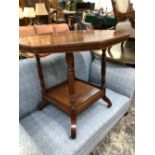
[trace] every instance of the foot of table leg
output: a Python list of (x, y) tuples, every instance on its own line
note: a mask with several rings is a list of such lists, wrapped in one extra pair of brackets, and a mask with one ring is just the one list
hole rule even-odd
[(103, 100), (108, 104), (107, 106), (109, 109), (112, 105), (112, 103), (108, 97), (104, 96), (103, 95)]
[(76, 118), (75, 117), (71, 117), (71, 138), (74, 139), (76, 138)]
[(40, 103), (39, 101), (38, 107), (40, 111), (41, 110), (45, 107), (46, 103), (46, 100), (43, 99)]
[[(102, 54), (101, 69), (101, 89), (104, 89), (104, 92), (103, 99), (106, 103), (107, 102), (108, 105), (107, 106), (108, 108), (112, 106), (112, 104), (109, 98), (107, 97), (106, 97), (105, 82), (106, 68), (106, 49), (104, 49), (102, 50)], [(109, 46), (109, 52), (110, 50), (111, 46), (110, 48)]]
[(127, 116), (129, 112), (128, 111), (123, 115), (126, 116)]

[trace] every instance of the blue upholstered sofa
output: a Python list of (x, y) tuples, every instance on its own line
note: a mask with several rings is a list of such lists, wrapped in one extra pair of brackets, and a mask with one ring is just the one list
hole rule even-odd
[[(134, 93), (134, 69), (123, 65), (107, 62), (106, 75), (106, 91), (107, 95), (111, 100), (113, 104), (112, 108), (107, 108), (105, 102), (101, 99), (91, 106), (86, 110), (79, 115), (77, 119), (77, 137), (74, 141), (70, 137), (70, 118), (51, 104), (47, 105), (43, 110), (38, 110), (37, 106), (39, 101), (41, 100), (40, 86), (36, 66), (36, 60), (33, 58), (29, 58), (31, 59), (20, 60), (19, 65), (20, 70), (19, 75), (19, 96), (20, 94), (19, 103), (19, 132), (19, 143), (20, 141), (19, 147), (20, 155), (87, 155), (104, 137), (108, 132), (121, 118), (128, 110)], [(101, 66), (101, 62), (100, 58), (94, 58), (90, 52), (83, 52), (74, 54), (75, 64), (75, 73), (77, 77), (90, 82), (99, 84), (101, 76), (100, 74)], [(65, 55), (62, 53), (58, 54), (52, 54), (47, 57), (41, 59), (42, 63), (46, 87), (49, 87), (57, 84), (67, 79)]]

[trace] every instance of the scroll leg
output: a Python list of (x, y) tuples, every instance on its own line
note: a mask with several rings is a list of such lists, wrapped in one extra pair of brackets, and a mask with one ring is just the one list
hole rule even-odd
[(107, 106), (109, 109), (112, 105), (112, 103), (108, 97), (104, 95), (103, 98), (104, 101), (108, 104)]
[[(104, 101), (108, 104), (107, 106), (108, 108), (112, 106), (112, 103), (108, 97), (106, 96), (105, 83), (106, 68), (106, 53), (105, 55), (106, 49), (103, 49), (102, 52), (102, 62), (101, 66), (102, 64), (101, 69), (101, 90), (102, 88), (104, 92), (103, 97), (102, 97)], [(111, 48), (110, 46), (109, 49)]]
[(71, 138), (74, 139), (76, 138), (76, 116), (72, 114), (71, 115)]

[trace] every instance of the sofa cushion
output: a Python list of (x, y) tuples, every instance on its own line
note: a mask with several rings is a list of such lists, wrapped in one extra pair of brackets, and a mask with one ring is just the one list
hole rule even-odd
[(64, 23), (65, 24), (53, 24), (54, 31), (56, 32), (60, 32), (69, 31), (69, 29), (68, 25)]
[(34, 58), (30, 58), (32, 59), (28, 59), (20, 60), (19, 63), (19, 117), (20, 119), (25, 116), (29, 114), (33, 111), (37, 109), (37, 106), (41, 98), (40, 88), (38, 75), (36, 66), (36, 62)]
[(20, 122), (24, 127), (42, 151), (44, 155), (87, 155), (104, 137), (107, 133), (116, 123), (124, 114), (128, 109), (130, 103), (128, 98), (122, 95), (111, 90), (107, 89), (107, 95), (111, 100), (113, 104), (112, 108), (107, 108), (104, 101), (101, 99), (91, 106), (86, 110), (79, 115), (77, 119), (77, 138), (74, 140), (70, 139), (70, 119), (67, 115), (60, 111), (58, 109), (51, 105), (46, 106), (42, 111), (37, 111), (29, 115), (20, 121)]
[(54, 32), (53, 25), (54, 24), (48, 24), (44, 25), (34, 25), (34, 27), (36, 34), (42, 34), (49, 33), (53, 33)]
[(20, 123), (19, 126), (19, 155), (43, 155), (39, 148), (36, 144), (34, 140), (32, 139), (28, 133)]
[(22, 37), (31, 35), (35, 35), (35, 31), (33, 26), (20, 26), (19, 29), (19, 36)]

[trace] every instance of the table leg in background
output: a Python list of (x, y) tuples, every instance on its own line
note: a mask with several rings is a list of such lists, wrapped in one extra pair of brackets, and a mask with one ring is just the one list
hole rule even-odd
[(112, 102), (110, 100), (106, 95), (105, 82), (106, 68), (106, 49), (102, 49), (102, 53), (101, 68), (101, 89), (103, 89), (104, 93), (103, 98), (104, 102), (105, 100), (108, 105), (107, 106), (107, 107), (111, 107), (112, 106)]

